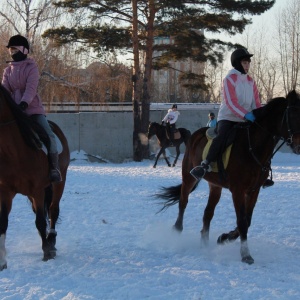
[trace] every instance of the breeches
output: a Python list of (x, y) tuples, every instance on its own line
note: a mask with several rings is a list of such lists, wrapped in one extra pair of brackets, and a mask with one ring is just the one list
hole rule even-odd
[(32, 118), (41, 126), (42, 126), (48, 135), (50, 139), (50, 148), (49, 152), (52, 153), (56, 153), (57, 151), (57, 146), (54, 133), (53, 133), (45, 115), (41, 115), (40, 113), (39, 115), (35, 114), (37, 115), (32, 115), (31, 118)]

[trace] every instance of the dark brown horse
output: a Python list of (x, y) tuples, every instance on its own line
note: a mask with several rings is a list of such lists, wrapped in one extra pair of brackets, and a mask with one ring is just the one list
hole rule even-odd
[[(263, 107), (254, 111), (257, 120), (252, 124), (248, 126), (241, 126), (237, 129), (235, 139), (232, 148), (226, 173), (226, 177), (222, 179), (217, 172), (207, 172), (204, 178), (209, 183), (209, 195), (208, 200), (203, 217), (203, 227), (201, 231), (201, 240), (204, 244), (208, 242), (210, 224), (213, 217), (215, 208), (219, 201), (221, 196), (222, 188), (227, 188), (231, 192), (235, 210), (237, 227), (232, 231), (222, 234), (218, 239), (218, 243), (222, 244), (228, 241), (232, 241), (240, 237), (241, 243), (240, 251), (243, 262), (251, 264), (255, 261), (251, 256), (247, 243), (247, 235), (251, 222), (253, 211), (261, 188), (268, 176), (270, 168), (270, 162), (274, 154), (278, 149), (277, 145), (280, 140), (287, 143), (295, 154), (300, 154), (300, 98), (294, 90), (285, 97), (275, 98)], [(189, 194), (194, 191), (198, 184), (195, 178), (190, 174), (190, 170), (201, 163), (203, 149), (207, 141), (205, 133), (205, 127), (195, 132), (192, 136), (186, 149), (182, 165), (182, 184), (164, 189), (156, 196), (165, 199), (164, 209), (179, 202), (179, 213), (174, 227), (179, 231), (183, 231), (183, 220), (184, 214), (188, 201)]]
[(156, 168), (157, 163), (160, 156), (162, 153), (165, 160), (169, 167), (171, 167), (171, 164), (168, 159), (166, 155), (165, 150), (166, 148), (171, 147), (176, 147), (176, 156), (172, 165), (174, 168), (177, 162), (177, 161), (180, 154), (180, 146), (184, 141), (185, 145), (186, 145), (188, 141), (191, 136), (191, 132), (188, 130), (184, 128), (178, 128), (179, 131), (181, 136), (180, 139), (175, 139), (173, 144), (172, 146), (170, 145), (170, 141), (167, 137), (166, 132), (166, 127), (155, 122), (153, 122), (149, 124), (148, 131), (148, 139), (149, 139), (156, 134), (158, 141), (161, 148), (158, 154), (157, 155), (153, 168)]
[[(59, 216), (59, 203), (63, 193), (66, 179), (66, 174), (70, 159), (70, 155), (67, 141), (63, 133), (57, 125), (51, 122), (53, 130), (60, 140), (63, 149), (59, 157), (59, 164), (63, 180), (59, 183), (51, 184), (49, 180), (49, 164), (47, 156), (41, 148), (42, 144), (35, 132), (41, 131), (41, 138), (43, 133), (36, 123), (35, 123), (19, 109), (4, 87), (0, 86), (0, 270), (7, 268), (5, 244), (6, 233), (8, 226), (8, 217), (11, 210), (14, 197), (18, 193), (26, 195), (32, 204), (32, 208), (36, 216), (35, 223), (42, 240), (43, 260), (47, 260), (55, 257), (56, 253), (55, 242), (56, 244), (56, 234), (55, 225)], [(45, 141), (47, 144), (47, 138), (44, 134)]]

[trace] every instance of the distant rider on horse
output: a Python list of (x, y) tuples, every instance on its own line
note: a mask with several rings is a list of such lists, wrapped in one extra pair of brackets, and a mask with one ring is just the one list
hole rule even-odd
[(177, 104), (174, 104), (171, 109), (168, 110), (168, 112), (162, 121), (162, 125), (166, 124), (171, 146), (174, 144), (174, 134), (176, 130), (176, 122), (180, 113), (181, 112), (177, 111)]

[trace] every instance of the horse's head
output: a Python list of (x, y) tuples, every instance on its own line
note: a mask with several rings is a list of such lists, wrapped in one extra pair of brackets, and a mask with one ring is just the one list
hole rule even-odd
[(289, 93), (286, 98), (288, 103), (287, 108), (285, 114), (285, 123), (286, 121), (288, 135), (287, 140), (288, 145), (289, 145), (294, 153), (299, 155), (300, 153), (300, 98), (299, 93), (298, 95), (294, 89), (293, 91), (289, 92)]

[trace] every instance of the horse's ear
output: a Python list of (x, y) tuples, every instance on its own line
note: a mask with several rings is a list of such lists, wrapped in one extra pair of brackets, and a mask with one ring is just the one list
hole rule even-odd
[(289, 92), (286, 98), (288, 100), (288, 104), (291, 105), (289, 106), (296, 105), (297, 101), (298, 103), (300, 99), (299, 96), (295, 90), (293, 90)]

